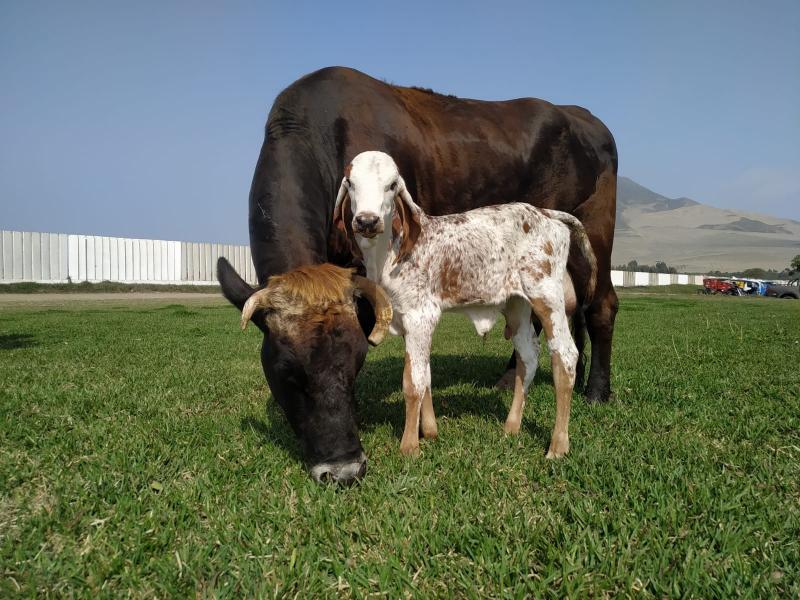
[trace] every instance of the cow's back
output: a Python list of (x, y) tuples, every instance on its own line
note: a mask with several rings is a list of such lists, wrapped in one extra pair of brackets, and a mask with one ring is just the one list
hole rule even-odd
[(414, 197), (430, 214), (445, 214), (503, 201), (522, 201), (572, 212), (594, 191), (597, 178), (604, 172), (616, 174), (617, 158), (613, 137), (604, 125), (586, 109), (574, 106), (558, 106), (539, 99), (527, 98), (505, 101), (481, 101), (447, 96), (426, 90), (391, 85), (349, 68), (330, 67), (306, 76), (287, 89), (276, 104), (291, 103), (295, 112), (299, 102), (311, 128), (326, 133), (333, 144), (319, 150), (323, 152), (335, 151), (341, 168), (355, 155), (366, 150), (382, 150), (395, 159)]
[[(295, 228), (298, 221), (328, 223), (338, 186), (348, 161), (365, 150), (382, 150), (394, 158), (414, 199), (431, 215), (450, 214), (501, 202), (523, 202), (573, 213), (584, 222), (602, 269), (609, 263), (615, 222), (617, 153), (613, 138), (605, 125), (587, 110), (576, 106), (560, 106), (531, 97), (498, 102), (463, 99), (422, 89), (391, 85), (349, 68), (331, 66), (301, 78), (281, 93), (274, 103), (267, 125), (267, 135), (251, 193), (251, 238), (256, 260), (266, 264), (275, 249), (268, 239), (259, 244), (259, 231), (268, 231), (280, 217), (270, 213), (272, 206), (291, 204), (286, 209)], [(328, 242), (328, 259), (345, 263), (349, 255), (348, 244), (333, 231)], [(264, 175), (269, 164), (283, 172), (276, 186)], [(297, 189), (302, 195), (287, 197), (286, 190)], [(312, 230), (316, 248), (322, 242)]]

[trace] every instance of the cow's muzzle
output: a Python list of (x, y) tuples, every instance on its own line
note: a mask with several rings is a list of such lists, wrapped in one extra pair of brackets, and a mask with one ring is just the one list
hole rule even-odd
[(367, 468), (367, 458), (362, 452), (356, 460), (331, 463), (328, 462), (320, 463), (311, 467), (310, 473), (314, 480), (320, 483), (328, 483), (335, 482), (340, 484), (349, 485), (365, 476)]

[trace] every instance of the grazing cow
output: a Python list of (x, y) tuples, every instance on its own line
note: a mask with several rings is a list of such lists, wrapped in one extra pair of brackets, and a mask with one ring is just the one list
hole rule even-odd
[(367, 462), (358, 435), (354, 414), (354, 381), (366, 355), (367, 345), (356, 317), (355, 297), (363, 297), (373, 306), (376, 317), (375, 325), (368, 339), (372, 345), (380, 344), (391, 321), (391, 305), (385, 293), (379, 286), (347, 269), (328, 264), (305, 266), (269, 278), (266, 286), (254, 292), (247, 286), (242, 286), (227, 260), (219, 258), (218, 276), (227, 299), (242, 310), (241, 324), (242, 328), (251, 320), (266, 334), (261, 356), (263, 370), (274, 396), (283, 409), (301, 444), (312, 475), (318, 481), (330, 480), (347, 483), (364, 475)]
[[(495, 102), (461, 99), (418, 89), (390, 85), (351, 69), (331, 66), (297, 80), (277, 97), (270, 112), (249, 198), (249, 225), (252, 254), (259, 282), (264, 285), (270, 276), (301, 266), (328, 262), (363, 269), (346, 235), (331, 226), (332, 207), (346, 164), (361, 151), (378, 148), (394, 157), (416, 202), (430, 215), (458, 213), (489, 204), (499, 198), (567, 211), (582, 220), (597, 258), (598, 278), (594, 299), (585, 312), (592, 349), (586, 399), (600, 401), (608, 399), (612, 331), (618, 302), (609, 277), (615, 217), (617, 156), (613, 138), (603, 124), (582, 107), (558, 106), (532, 98)], [(323, 387), (327, 367), (321, 358), (313, 362), (296, 360), (292, 368)], [(284, 371), (274, 371), (268, 377), (273, 395), (284, 405), (302, 401), (302, 393), (282, 399), (286, 387)], [(577, 251), (570, 254), (569, 270), (578, 291), (585, 288), (586, 276)], [(229, 269), (222, 285), (235, 287), (234, 297), (245, 297), (254, 291)], [(267, 330), (264, 338), (265, 352), (280, 353), (285, 364), (294, 359)], [(358, 320), (363, 331), (370, 332), (373, 318), (368, 303), (357, 302)], [(359, 347), (344, 344), (337, 352), (353, 365), (360, 364)], [(349, 394), (333, 391), (328, 401), (349, 415)], [(349, 331), (355, 323), (340, 317), (341, 327)], [(580, 382), (584, 370), (579, 367), (577, 377)]]
[[(358, 154), (345, 171), (334, 207), (333, 223), (345, 230), (343, 213), (353, 214), (351, 226), (364, 260), (368, 277), (383, 287), (391, 298), (394, 314), (391, 330), (404, 336), (406, 352), (403, 386), (406, 403), (406, 422), (400, 449), (405, 455), (419, 452), (419, 428), (425, 437), (436, 437), (437, 429), (431, 396), (430, 349), (433, 333), (443, 311), (456, 310), (467, 314), (480, 336), (489, 331), (502, 312), (517, 355), (515, 393), (505, 427), (507, 433), (518, 433), (527, 390), (538, 366), (538, 339), (531, 324), (531, 310), (545, 331), (550, 349), (557, 402), (556, 419), (547, 458), (559, 458), (569, 451), (568, 423), (578, 355), (567, 321), (567, 265), (572, 233), (593, 273), (596, 261), (582, 225), (574, 216), (521, 203), (490, 206), (455, 215), (429, 217), (414, 202), (392, 158), (385, 153), (371, 151)], [(591, 275), (588, 293), (593, 291), (595, 277)]]

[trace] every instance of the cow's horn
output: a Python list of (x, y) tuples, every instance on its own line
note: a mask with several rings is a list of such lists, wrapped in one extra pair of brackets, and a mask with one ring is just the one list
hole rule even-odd
[(391, 303), (385, 291), (378, 285), (374, 282), (366, 278), (356, 275), (353, 276), (354, 285), (363, 297), (367, 299), (371, 304), (375, 313), (376, 321), (375, 325), (368, 338), (369, 344), (376, 346), (381, 343), (391, 323), (393, 313)]
[(248, 298), (243, 307), (240, 324), (242, 331), (246, 329), (248, 323), (251, 319), (253, 315), (257, 310), (269, 308), (270, 304), (270, 294), (268, 288), (264, 288), (256, 291)]

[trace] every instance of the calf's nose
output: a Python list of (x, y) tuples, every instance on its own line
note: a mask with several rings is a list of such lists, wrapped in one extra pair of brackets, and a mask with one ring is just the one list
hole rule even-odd
[(355, 216), (355, 221), (358, 228), (362, 230), (370, 230), (375, 229), (379, 222), (379, 216), (375, 215), (371, 213), (363, 213)]

